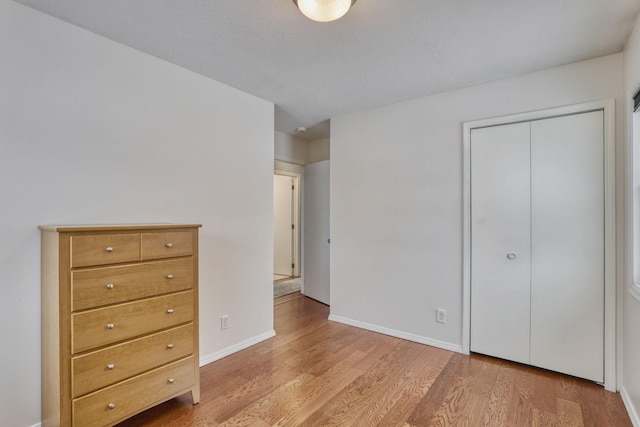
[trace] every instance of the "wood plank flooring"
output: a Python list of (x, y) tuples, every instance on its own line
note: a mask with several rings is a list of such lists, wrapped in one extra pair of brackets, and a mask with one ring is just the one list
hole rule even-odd
[(201, 368), (201, 403), (193, 406), (188, 395), (164, 403), (122, 423), (118, 427), (161, 426), (181, 427), (194, 426), (420, 426), (571, 426), (632, 426), (619, 395), (590, 382), (480, 355), (467, 356), (328, 321), (329, 307), (296, 294), (274, 304), (276, 337)]

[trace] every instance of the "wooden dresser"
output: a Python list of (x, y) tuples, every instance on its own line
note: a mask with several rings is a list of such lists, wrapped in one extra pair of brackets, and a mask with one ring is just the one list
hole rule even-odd
[(199, 400), (198, 299), (198, 224), (75, 226), (41, 226), (42, 246), (42, 425), (72, 427), (111, 426), (137, 413), (179, 395), (190, 392), (195, 405)]

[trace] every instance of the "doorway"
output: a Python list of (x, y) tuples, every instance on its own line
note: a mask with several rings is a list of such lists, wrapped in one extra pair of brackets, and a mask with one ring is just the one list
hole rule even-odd
[(295, 228), (293, 210), (293, 193), (295, 189), (293, 177), (284, 175), (274, 174), (274, 280), (284, 279), (293, 276), (295, 267), (293, 246), (294, 242), (294, 232)]
[(279, 171), (274, 171), (274, 189), (273, 193), (274, 201), (274, 247), (273, 270), (274, 298), (293, 292), (299, 291), (301, 286), (300, 275), (300, 252), (299, 248), (300, 232), (300, 211), (299, 207), (300, 193), (300, 175), (294, 173)]

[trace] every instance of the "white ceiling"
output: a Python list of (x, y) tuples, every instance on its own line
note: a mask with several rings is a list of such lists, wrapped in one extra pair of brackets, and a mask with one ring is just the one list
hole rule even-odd
[(359, 0), (345, 17), (330, 23), (319, 23), (306, 19), (290, 0), (17, 0), (21, 3), (267, 100), (276, 103), (276, 130), (293, 134), (300, 125), (310, 129), (303, 137), (310, 139), (328, 136), (328, 118), (357, 111), (622, 51), (640, 7), (640, 0)]

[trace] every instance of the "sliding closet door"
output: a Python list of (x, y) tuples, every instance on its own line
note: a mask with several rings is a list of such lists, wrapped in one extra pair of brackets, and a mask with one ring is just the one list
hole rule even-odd
[(604, 347), (604, 176), (603, 111), (585, 113), (531, 122), (531, 234), (532, 238), (531, 287), (531, 364), (603, 383)]
[(472, 130), (471, 139), (471, 351), (477, 352), (529, 364), (530, 296), (530, 123), (521, 123)]

